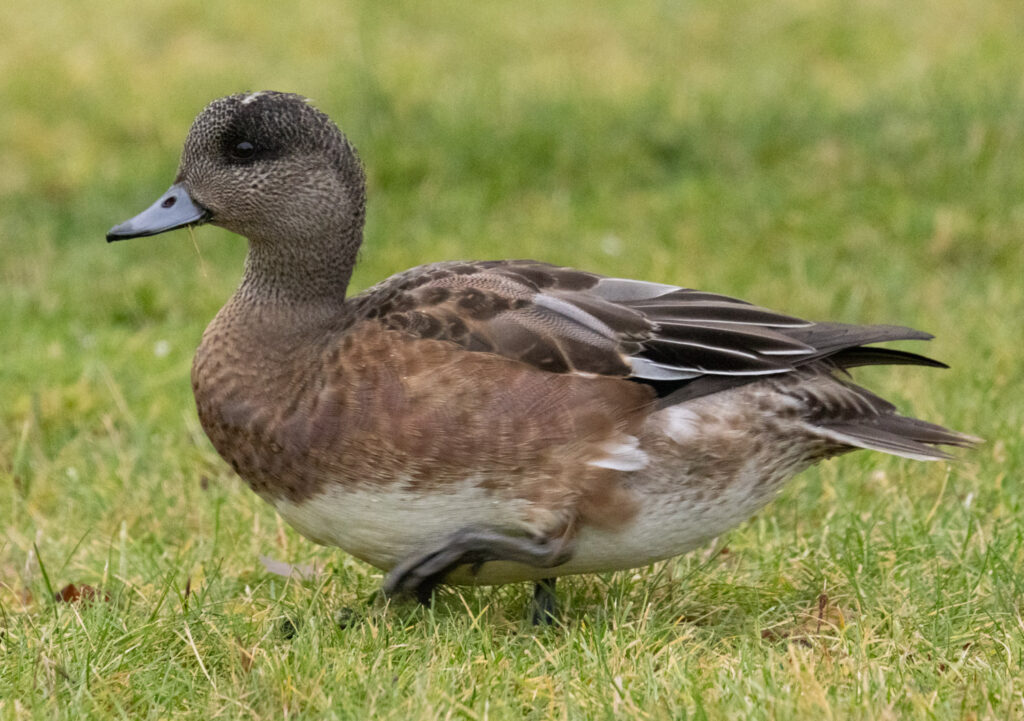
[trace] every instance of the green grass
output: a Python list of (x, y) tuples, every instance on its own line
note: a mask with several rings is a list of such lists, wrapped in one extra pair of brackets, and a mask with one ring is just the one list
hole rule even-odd
[[(1024, 109), (1020, 54), (1024, 12), (1019, 2), (683, 2), (478, 4), (255, 2), (220, 7), (192, 0), (91, 3), (42, 1), (0, 7), (0, 505), (0, 718), (686, 718), (873, 719), (1024, 718)], [(525, 623), (527, 586), (444, 591), (432, 610), (374, 600), (381, 574), (337, 551), (316, 547), (285, 527), (218, 459), (198, 428), (188, 382), (190, 358), (203, 328), (239, 280), (245, 243), (214, 229), (106, 246), (103, 232), (149, 204), (171, 183), (181, 142), (195, 113), (214, 96), (261, 87), (309, 94), (348, 131), (368, 166), (372, 206), (357, 288), (414, 264), (449, 258), (526, 257), (723, 292), (804, 316), (855, 322), (902, 322), (937, 333), (929, 351), (953, 369), (872, 368), (857, 377), (916, 414), (989, 439), (958, 464), (919, 464), (862, 452), (799, 476), (766, 510), (707, 549), (648, 569), (562, 582), (566, 628), (532, 630)], [(265, 571), (258, 555), (325, 569), (310, 581), (284, 580)], [(51, 592), (71, 582), (100, 588), (110, 600), (55, 604)]]

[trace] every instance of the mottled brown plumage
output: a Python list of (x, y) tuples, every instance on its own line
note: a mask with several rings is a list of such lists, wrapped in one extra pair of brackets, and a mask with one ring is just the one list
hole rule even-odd
[(389, 572), (385, 588), (426, 597), (438, 582), (495, 583), (632, 567), (678, 554), (731, 528), (772, 498), (785, 480), (816, 461), (861, 447), (922, 459), (948, 458), (936, 445), (968, 445), (976, 439), (896, 413), (892, 405), (850, 382), (846, 370), (867, 363), (942, 365), (911, 353), (866, 345), (890, 340), (930, 338), (911, 328), (812, 323), (718, 295), (672, 286), (615, 278), (529, 261), (444, 262), (407, 270), (350, 299), (345, 294), (363, 234), (365, 181), (356, 152), (329, 119), (297, 95), (264, 92), (220, 98), (199, 114), (188, 136), (175, 185), (148, 210), (111, 230), (108, 239), (150, 235), (193, 223), (212, 222), (248, 237), (249, 252), (241, 285), (205, 332), (192, 371), (199, 418), (215, 448), (247, 483), (300, 531), (317, 542), (336, 545)]

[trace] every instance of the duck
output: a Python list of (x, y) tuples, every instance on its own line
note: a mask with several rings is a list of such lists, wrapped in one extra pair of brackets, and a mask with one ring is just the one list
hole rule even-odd
[(384, 572), (383, 591), (429, 603), (436, 586), (534, 582), (533, 622), (555, 619), (557, 577), (638, 568), (688, 552), (735, 527), (770, 502), (789, 478), (822, 460), (862, 448), (926, 462), (953, 458), (945, 447), (968, 447), (980, 439), (899, 413), (894, 405), (853, 382), (852, 368), (884, 364), (947, 367), (926, 356), (877, 344), (933, 337), (904, 326), (811, 322), (727, 296), (681, 286), (605, 275), (531, 260), (443, 261), (401, 272), (354, 296), (347, 291), (364, 235), (367, 176), (354, 146), (328, 116), (299, 94), (258, 90), (216, 99), (198, 114), (187, 135), (174, 183), (152, 206), (107, 232), (111, 242), (210, 223), (247, 238), (248, 250), (240, 286), (207, 326), (192, 364), (191, 379), (199, 420), (214, 449), (291, 527), (318, 544), (335, 546)]

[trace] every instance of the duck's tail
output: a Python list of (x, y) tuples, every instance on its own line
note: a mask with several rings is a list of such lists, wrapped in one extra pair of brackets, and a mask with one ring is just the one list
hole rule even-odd
[[(981, 443), (982, 439), (915, 418), (899, 415), (894, 405), (869, 391), (844, 379), (833, 377), (830, 384), (812, 384), (796, 392), (809, 411), (806, 420), (809, 428), (819, 435), (843, 446), (875, 450), (917, 460), (947, 460), (955, 457), (937, 446), (969, 447)], [(908, 359), (894, 362), (917, 363)]]
[(970, 447), (979, 443), (982, 439), (918, 419), (893, 414), (869, 419), (863, 419), (855, 423), (836, 423), (819, 425), (815, 428), (828, 439), (851, 447), (875, 450), (917, 460), (950, 460), (956, 457), (936, 446)]

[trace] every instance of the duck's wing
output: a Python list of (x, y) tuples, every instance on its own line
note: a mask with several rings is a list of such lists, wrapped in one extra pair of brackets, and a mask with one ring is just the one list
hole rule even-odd
[(878, 363), (942, 364), (915, 354), (864, 345), (883, 341), (932, 338), (929, 334), (899, 326), (861, 326), (815, 323), (772, 311), (733, 298), (670, 285), (610, 277), (531, 261), (493, 261), (472, 263), (445, 263), (423, 266), (394, 277), (354, 300), (358, 315), (417, 337), (447, 340), (471, 351), (496, 353), (550, 372), (627, 378), (652, 385), (662, 397), (703, 378), (715, 382), (695, 384), (717, 390), (767, 375), (785, 373), (825, 358), (839, 368)]

